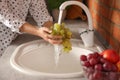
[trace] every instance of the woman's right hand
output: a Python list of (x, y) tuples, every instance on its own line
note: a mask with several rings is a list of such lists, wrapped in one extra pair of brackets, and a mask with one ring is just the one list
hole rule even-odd
[(51, 35), (51, 31), (52, 32), (49, 28), (50, 27), (41, 27), (39, 28), (32, 25), (28, 23), (23, 24), (20, 28), (20, 32), (24, 32), (27, 33), (41, 37), (45, 40), (52, 44), (61, 44), (62, 40), (62, 36), (57, 36)]
[(41, 27), (40, 29), (39, 27), (38, 34), (38, 35), (44, 39), (45, 40), (52, 44), (61, 44), (62, 40), (62, 36), (52, 35), (51, 34), (52, 31), (48, 28), (46, 27)]

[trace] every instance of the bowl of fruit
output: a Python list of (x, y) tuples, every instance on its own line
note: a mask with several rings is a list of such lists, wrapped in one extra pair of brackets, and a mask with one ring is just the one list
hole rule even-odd
[(115, 52), (115, 51), (111, 49), (107, 49), (100, 53), (96, 52), (91, 53), (87, 55), (81, 55), (80, 58), (80, 62), (82, 66), (85, 78), (88, 80), (120, 80), (120, 61), (119, 57), (120, 58), (119, 54)]

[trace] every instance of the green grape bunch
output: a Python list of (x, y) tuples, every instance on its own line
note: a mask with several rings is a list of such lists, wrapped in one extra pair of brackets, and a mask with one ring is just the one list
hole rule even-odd
[(72, 36), (72, 33), (69, 28), (66, 28), (64, 23), (60, 24), (56, 23), (50, 28), (52, 29), (52, 33), (50, 34), (55, 35), (61, 35), (62, 37), (62, 41), (63, 51), (69, 53), (70, 50), (72, 50), (72, 45), (70, 40)]

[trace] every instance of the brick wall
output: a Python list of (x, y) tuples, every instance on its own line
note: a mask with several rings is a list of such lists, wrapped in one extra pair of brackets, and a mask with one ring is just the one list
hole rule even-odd
[(101, 36), (113, 47), (116, 51), (120, 53), (120, 0), (86, 0), (85, 3), (86, 1), (87, 5), (89, 8), (92, 15), (94, 28), (98, 31)]

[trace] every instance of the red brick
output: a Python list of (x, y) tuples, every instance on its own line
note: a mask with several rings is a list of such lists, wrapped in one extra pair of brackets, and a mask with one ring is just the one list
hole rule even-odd
[(95, 21), (99, 21), (99, 15), (94, 11), (92, 11), (92, 20)]
[(88, 0), (89, 4), (90, 11), (92, 15), (93, 21), (93, 25), (94, 27), (99, 33), (100, 34), (104, 37), (107, 42), (110, 43), (110, 44), (115, 50), (119, 52), (120, 55), (120, 27), (117, 25), (120, 25), (120, 7), (119, 3), (120, 5), (120, 0), (108, 0), (110, 1), (106, 0)]
[(97, 25), (99, 25), (96, 21), (92, 21), (94, 22), (93, 27), (96, 28), (94, 29), (98, 31), (99, 30), (99, 26)]
[(120, 0), (113, 0), (114, 2), (114, 8), (119, 9), (120, 11)]
[(120, 27), (114, 26), (113, 27), (113, 34), (112, 35), (115, 39), (119, 41), (120, 44)]
[(106, 5), (109, 7), (113, 8), (118, 9), (120, 10), (120, 0), (108, 0), (110, 1), (106, 0), (97, 0), (100, 2), (105, 6)]
[[(111, 30), (110, 29), (111, 27), (104, 24), (102, 23), (106, 23), (102, 21), (105, 21), (101, 18), (103, 17), (101, 17), (94, 12), (93, 15), (93, 20), (94, 18), (93, 23), (94, 27), (99, 33), (100, 34), (105, 38), (105, 40), (109, 42), (109, 35), (108, 34), (112, 33), (110, 32)], [(98, 22), (99, 22), (99, 23), (98, 24)], [(103, 29), (103, 27), (104, 27), (104, 28)], [(105, 29), (105, 30), (104, 31), (104, 29)], [(108, 29), (109, 29), (109, 30), (108, 31)]]
[(110, 39), (107, 32), (95, 21), (94, 22), (94, 26), (95, 30), (97, 30), (100, 35), (102, 35), (102, 36), (109, 44), (109, 39)]
[(94, 0), (90, 1), (91, 0), (86, 1), (88, 2), (88, 7), (91, 8), (92, 8), (92, 7), (94, 3), (93, 4)]
[[(91, 14), (94, 16), (92, 17), (98, 21), (96, 22), (101, 22), (99, 23), (103, 25), (102, 26), (110, 33), (108, 34), (112, 34), (113, 30), (114, 26), (115, 28), (114, 24), (113, 24), (109, 21), (106, 19), (103, 18), (105, 17), (99, 17), (99, 15), (96, 15), (95, 12)], [(116, 39), (120, 41), (120, 32), (118, 28), (116, 31), (114, 29), (114, 34), (116, 35), (112, 35), (116, 37)], [(115, 20), (118, 19), (117, 16)], [(98, 13), (98, 12), (97, 11), (97, 13)], [(115, 34), (115, 32), (116, 32), (116, 33)]]
[(110, 38), (110, 44), (118, 53), (120, 48), (120, 43), (116, 40), (115, 40), (112, 38)]
[(100, 1), (103, 5), (107, 5), (109, 7), (114, 7), (115, 3), (114, 5), (115, 1), (116, 0), (108, 0), (110, 1), (106, 0), (99, 0), (99, 3)]
[(94, 3), (94, 7), (97, 12), (107, 18), (109, 18), (110, 14), (108, 14), (110, 11), (110, 9), (105, 7), (106, 6), (104, 6), (99, 2), (95, 1)]
[(113, 26), (113, 24), (109, 21), (103, 18), (101, 18), (102, 22), (103, 23), (101, 23), (104, 28), (108, 33), (108, 34), (112, 34), (113, 30), (112, 24)]
[(106, 6), (104, 6), (100, 3), (96, 1), (94, 3), (94, 9), (100, 14), (102, 15), (100, 16), (104, 16), (104, 17), (112, 22), (114, 22), (116, 24), (120, 25), (120, 11), (119, 11), (115, 9), (108, 8), (106, 4)]
[(111, 12), (111, 19), (110, 17), (111, 21), (112, 21), (116, 24), (120, 25), (120, 11), (114, 10)]
[[(97, 28), (98, 33), (106, 40), (106, 36), (107, 36), (105, 31), (103, 29), (99, 28)], [(96, 27), (97, 27), (97, 26), (96, 25)], [(109, 40), (108, 39), (108, 41), (109, 41)]]
[(94, 6), (93, 7), (94, 3), (94, 0), (87, 0), (87, 4), (90, 11), (91, 13), (91, 9), (92, 10)]
[[(107, 21), (104, 17), (100, 16), (100, 14), (97, 14), (95, 11), (93, 14), (92, 12), (93, 20), (94, 22), (94, 20), (100, 23), (98, 24), (103, 27), (104, 27), (104, 29), (109, 33), (107, 34), (112, 34), (113, 29), (112, 29), (111, 25), (112, 26), (111, 22)], [(94, 24), (95, 23), (93, 23), (93, 24)]]

